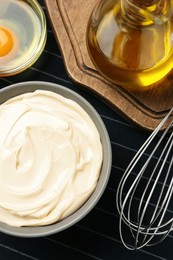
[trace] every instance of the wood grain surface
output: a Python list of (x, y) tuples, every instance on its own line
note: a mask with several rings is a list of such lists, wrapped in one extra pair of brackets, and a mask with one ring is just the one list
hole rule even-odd
[(171, 73), (150, 90), (143, 92), (130, 92), (120, 86), (111, 83), (102, 77), (95, 68), (89, 57), (86, 44), (86, 31), (89, 18), (94, 7), (98, 2), (100, 0), (45, 0), (47, 12), (58, 44), (61, 50), (65, 66), (68, 73), (72, 80), (91, 91), (122, 115), (137, 125), (147, 130), (153, 130), (171, 107), (173, 104), (173, 72)]

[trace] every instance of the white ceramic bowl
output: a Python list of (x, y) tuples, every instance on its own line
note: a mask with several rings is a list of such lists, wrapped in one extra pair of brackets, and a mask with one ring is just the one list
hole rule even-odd
[(88, 214), (93, 208), (99, 200), (103, 193), (106, 187), (110, 174), (112, 163), (112, 154), (110, 140), (105, 126), (102, 120), (94, 108), (84, 98), (77, 94), (73, 91), (65, 87), (56, 84), (45, 82), (33, 81), (29, 81), (31, 82), (26, 82), (14, 84), (4, 88), (0, 92), (0, 104), (13, 97), (27, 92), (32, 92), (38, 89), (47, 90), (55, 92), (65, 97), (73, 100), (79, 104), (90, 116), (93, 120), (99, 132), (103, 148), (103, 162), (101, 171), (99, 179), (96, 187), (94, 191), (87, 201), (75, 212), (73, 214), (58, 222), (50, 225), (45, 226), (27, 227), (16, 227), (10, 226), (0, 222), (0, 231), (11, 235), (25, 237), (37, 237), (49, 235), (59, 232), (68, 228), (76, 223)]

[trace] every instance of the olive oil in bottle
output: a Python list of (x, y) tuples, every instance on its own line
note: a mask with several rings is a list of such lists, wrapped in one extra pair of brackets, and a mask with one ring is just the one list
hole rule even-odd
[(173, 66), (173, 0), (148, 0), (144, 1), (136, 0), (102, 0), (94, 9), (89, 20), (87, 32), (87, 44), (89, 53), (94, 65), (101, 74), (110, 81), (129, 89), (141, 90), (148, 89), (153, 83), (157, 82), (170, 72)]

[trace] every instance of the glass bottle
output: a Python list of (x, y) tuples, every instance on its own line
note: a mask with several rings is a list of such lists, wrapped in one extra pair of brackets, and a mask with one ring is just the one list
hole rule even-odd
[(95, 66), (102, 75), (110, 81), (129, 89), (142, 90), (147, 89), (167, 75), (173, 67), (173, 0), (103, 0), (95, 6), (88, 23), (87, 36), (87, 43), (89, 54)]

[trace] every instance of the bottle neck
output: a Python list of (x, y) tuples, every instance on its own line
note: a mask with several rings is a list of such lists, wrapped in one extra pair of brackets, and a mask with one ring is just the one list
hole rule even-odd
[(121, 13), (122, 19), (126, 22), (128, 22), (130, 26), (134, 27), (149, 26), (153, 24), (160, 24), (164, 23), (170, 19), (171, 13), (171, 0), (144, 0), (146, 1), (140, 0), (120, 0), (121, 6)]

